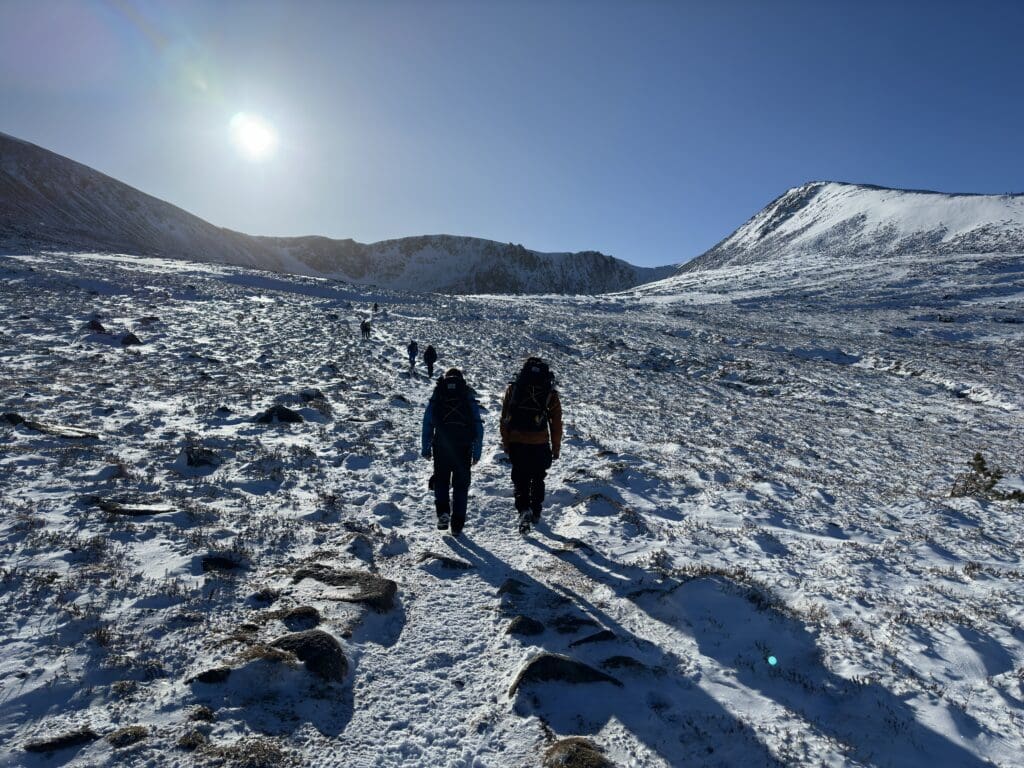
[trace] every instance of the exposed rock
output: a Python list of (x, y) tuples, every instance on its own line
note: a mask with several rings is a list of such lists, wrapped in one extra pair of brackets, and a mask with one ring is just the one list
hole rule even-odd
[(259, 415), (255, 418), (255, 422), (264, 424), (279, 423), (300, 423), (304, 421), (303, 417), (297, 412), (281, 404), (275, 404)]
[(576, 632), (583, 628), (588, 627), (598, 628), (600, 626), (592, 619), (585, 616), (573, 614), (565, 614), (557, 617), (551, 622), (553, 627), (561, 634), (571, 634)]
[(214, 712), (210, 707), (203, 705), (198, 705), (189, 712), (189, 720), (197, 722), (214, 722), (216, 718)]
[(497, 592), (498, 596), (508, 594), (514, 596), (522, 596), (527, 588), (526, 584), (514, 578), (507, 578), (500, 586)]
[(560, 682), (575, 684), (606, 682), (623, 688), (621, 682), (607, 674), (566, 656), (548, 653), (541, 653), (530, 660), (518, 674), (509, 691), (509, 697), (513, 696), (522, 684), (540, 682)]
[(212, 450), (203, 446), (191, 445), (187, 445), (183, 450), (183, 456), (186, 466), (194, 468), (214, 468), (220, 466), (222, 459)]
[(288, 628), (294, 632), (311, 629), (319, 625), (321, 621), (321, 616), (319, 611), (315, 607), (309, 606), (299, 606), (280, 613), (279, 618)]
[(570, 648), (592, 643), (614, 640), (616, 638), (615, 634), (609, 630), (605, 629), (570, 643)]
[(96, 740), (100, 737), (90, 728), (85, 727), (79, 729), (54, 736), (50, 736), (25, 743), (23, 749), (28, 752), (39, 753), (47, 753), (71, 747), (81, 746)]
[(132, 332), (128, 332), (120, 337), (120, 344), (123, 346), (128, 346), (141, 345), (142, 341)]
[(147, 737), (149, 733), (148, 729), (142, 726), (136, 725), (121, 728), (109, 734), (105, 737), (108, 742), (116, 748), (124, 748), (132, 745)]
[(274, 641), (270, 646), (291, 652), (302, 661), (310, 672), (326, 680), (339, 682), (343, 680), (348, 670), (348, 662), (338, 641), (327, 633), (317, 629), (313, 629), (284, 636)]
[(186, 679), (187, 684), (198, 682), (206, 684), (214, 684), (221, 683), (227, 680), (231, 673), (231, 668), (226, 666), (220, 666), (205, 670), (192, 677)]
[(296, 570), (292, 582), (297, 583), (306, 578), (311, 578), (322, 583), (351, 590), (349, 594), (335, 597), (344, 601), (365, 604), (380, 612), (388, 611), (393, 607), (397, 589), (397, 582), (369, 573), (352, 570), (337, 570), (321, 564), (315, 564)]
[(617, 655), (608, 658), (601, 662), (599, 666), (603, 669), (611, 670), (614, 669), (623, 669), (638, 672), (648, 672), (652, 671), (650, 667), (636, 659), (628, 656), (621, 655)]
[(134, 517), (169, 513), (174, 511), (174, 507), (161, 503), (142, 501), (102, 499), (97, 501), (98, 506), (107, 513)]
[(471, 563), (463, 560), (432, 551), (425, 551), (419, 556), (418, 561), (422, 563), (430, 560), (438, 562), (446, 569), (459, 570), (467, 570), (473, 567)]
[(235, 558), (223, 555), (213, 554), (202, 557), (201, 564), (203, 572), (216, 571), (232, 571), (246, 568), (245, 564)]
[(137, 324), (144, 327), (149, 326), (155, 323), (160, 322), (160, 318), (156, 316), (146, 316), (136, 320)]
[(93, 318), (86, 324), (86, 328), (91, 331), (97, 333), (105, 334), (107, 332), (105, 328), (97, 319)]
[(271, 604), (280, 598), (280, 591), (270, 587), (264, 587), (251, 595), (250, 599), (255, 602), (269, 605)]
[(99, 435), (78, 428), (55, 424), (48, 424), (27, 419), (16, 413), (10, 412), (2, 414), (0, 418), (12, 426), (21, 425), (28, 429), (59, 437), (74, 439), (95, 439)]
[(605, 758), (598, 747), (587, 739), (576, 737), (571, 737), (560, 741), (551, 746), (544, 754), (543, 768), (614, 768), (614, 764)]
[(506, 634), (524, 636), (535, 636), (543, 633), (545, 630), (544, 624), (533, 618), (521, 615), (517, 615), (512, 620), (506, 630)]

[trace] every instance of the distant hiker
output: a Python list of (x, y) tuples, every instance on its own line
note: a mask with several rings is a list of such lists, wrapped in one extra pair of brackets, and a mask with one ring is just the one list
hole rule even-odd
[[(434, 470), (433, 483), (438, 530), (450, 528), (453, 535), (458, 536), (465, 525), (469, 486), (471, 478), (470, 467), (479, 461), (482, 449), (483, 427), (480, 410), (473, 391), (466, 383), (461, 371), (452, 367), (439, 380), (429, 401), (423, 418), (422, 439), (422, 456), (428, 459), (432, 457)], [(453, 497), (449, 500), (449, 485)]]
[(423, 359), (427, 367), (428, 378), (433, 378), (433, 369), (438, 357), (436, 351), (432, 345), (428, 345), (424, 353)]
[(512, 464), (511, 477), (514, 487), (515, 508), (519, 516), (519, 531), (527, 534), (532, 524), (539, 522), (545, 493), (544, 478), (553, 461), (559, 458), (562, 434), (562, 410), (559, 396), (554, 386), (554, 377), (545, 361), (535, 357), (529, 357), (514, 382), (509, 385), (504, 395), (500, 425), (502, 444)]
[(410, 371), (414, 370), (416, 360), (418, 353), (418, 343), (414, 340), (408, 345), (407, 349), (409, 360)]
[(373, 313), (378, 313), (379, 309), (378, 303), (375, 302), (372, 309)]
[(364, 319), (360, 324), (361, 335), (363, 339), (370, 339), (371, 324), (369, 320)]

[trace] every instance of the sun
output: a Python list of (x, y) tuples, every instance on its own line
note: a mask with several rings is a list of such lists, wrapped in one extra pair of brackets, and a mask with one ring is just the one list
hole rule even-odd
[(243, 112), (239, 112), (231, 118), (229, 125), (232, 140), (236, 147), (246, 158), (255, 161), (266, 159), (272, 154), (277, 145), (277, 135), (272, 126), (265, 120), (259, 116)]

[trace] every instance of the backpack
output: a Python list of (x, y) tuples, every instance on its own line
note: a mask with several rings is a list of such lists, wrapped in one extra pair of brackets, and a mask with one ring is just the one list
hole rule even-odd
[(436, 434), (451, 445), (468, 446), (473, 442), (475, 436), (473, 412), (469, 387), (463, 378), (452, 376), (439, 379), (431, 399), (433, 410)]
[(511, 395), (505, 422), (510, 429), (518, 431), (545, 431), (548, 426), (548, 410), (554, 389), (554, 376), (546, 363), (538, 358), (529, 358), (512, 386)]

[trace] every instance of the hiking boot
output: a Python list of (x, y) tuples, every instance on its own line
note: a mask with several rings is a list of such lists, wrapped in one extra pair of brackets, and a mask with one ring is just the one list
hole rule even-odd
[(445, 530), (449, 528), (450, 517), (448, 513), (438, 513), (437, 518), (437, 530)]
[(518, 529), (521, 534), (525, 534), (529, 532), (531, 527), (532, 513), (528, 511), (524, 511), (520, 516)]
[(535, 525), (540, 522), (541, 516), (541, 509), (531, 510), (531, 522)]

